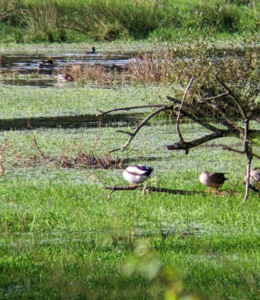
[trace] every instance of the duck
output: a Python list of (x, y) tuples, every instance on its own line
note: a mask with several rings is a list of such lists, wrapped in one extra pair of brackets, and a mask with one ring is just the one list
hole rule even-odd
[(86, 54), (95, 54), (96, 52), (95, 46), (94, 48), (93, 46), (91, 51), (87, 51)]
[[(259, 191), (260, 187), (260, 168), (256, 168), (258, 167), (251, 169), (250, 171), (249, 184), (249, 188), (255, 191)], [(244, 175), (244, 183), (246, 183), (247, 177), (247, 171)]]
[(74, 80), (74, 79), (70, 74), (66, 73), (67, 74), (60, 74), (54, 77), (57, 78), (58, 83), (62, 83), (75, 81)]
[(204, 171), (200, 174), (199, 179), (199, 181), (210, 189), (211, 188), (215, 189), (217, 191), (223, 185), (226, 180), (229, 180), (225, 176), (226, 173), (217, 173)]
[(52, 69), (53, 67), (53, 61), (54, 60), (50, 59), (46, 61), (42, 61), (38, 63), (38, 69)]
[(136, 186), (139, 183), (141, 183), (148, 179), (153, 173), (154, 169), (152, 167), (140, 165), (131, 165), (133, 166), (128, 166), (123, 172), (123, 176), (125, 180), (129, 182), (132, 186)]

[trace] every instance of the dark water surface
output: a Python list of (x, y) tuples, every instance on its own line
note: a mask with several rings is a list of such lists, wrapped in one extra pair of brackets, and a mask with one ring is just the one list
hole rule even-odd
[(99, 119), (96, 115), (82, 115), (66, 116), (44, 117), (26, 118), (4, 119), (0, 120), (0, 131), (9, 130), (28, 130), (40, 128), (78, 128), (82, 127), (89, 128), (95, 128), (99, 126), (106, 127), (112, 127), (133, 126), (137, 125), (144, 116), (144, 113), (139, 113), (131, 114), (127, 113), (125, 114), (108, 114)]
[[(0, 76), (0, 84), (6, 85), (23, 86), (46, 87), (51, 87), (56, 85), (57, 81), (54, 75), (61, 71), (64, 66), (73, 65), (78, 65), (83, 66), (87, 64), (94, 66), (103, 66), (107, 69), (121, 69), (127, 67), (128, 64), (133, 56), (133, 54), (107, 54), (97, 53), (93, 54), (77, 53), (63, 53), (53, 54), (51, 57), (47, 55), (7, 54), (0, 55), (0, 75), (11, 75), (9, 76)], [(39, 62), (46, 61), (51, 58), (54, 63), (52, 68), (46, 68), (38, 69)], [(38, 78), (37, 73), (44, 75), (43, 78)], [(18, 76), (16, 75), (29, 75), (27, 76)]]

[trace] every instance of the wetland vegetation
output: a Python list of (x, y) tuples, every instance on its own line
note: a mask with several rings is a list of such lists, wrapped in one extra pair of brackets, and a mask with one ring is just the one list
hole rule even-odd
[(90, 39), (96, 41), (132, 40), (149, 39), (153, 41), (159, 40), (164, 41), (185, 39), (189, 36), (193, 37), (210, 36), (215, 38), (226, 39), (251, 35), (259, 31), (259, 1), (249, 0), (231, 0), (227, 1), (221, 0), (208, 1), (194, 0), (151, 0), (147, 1), (111, 0), (99, 0), (95, 1), (89, 0), (78, 0), (74, 1), (68, 0), (46, 1), (14, 0), (0, 0), (0, 41), (5, 42), (25, 43), (40, 42), (80, 42)]
[[(257, 38), (252, 43), (251, 36), (239, 44), (232, 40), (224, 45), (210, 40), (186, 40), (180, 44), (168, 42), (182, 32), (196, 36), (195, 29), (201, 36), (211, 34), (220, 38), (234, 37), (250, 29), (257, 29), (257, 1), (225, 1), (224, 9), (215, 10), (221, 1), (112, 1), (117, 18), (112, 13), (106, 1), (22, 1), (0, 1), (7, 9), (0, 5), (2, 54), (23, 54), (53, 56), (57, 53), (84, 52), (96, 41), (98, 51), (105, 56), (111, 53), (130, 54), (131, 63), (124, 69), (103, 68), (99, 65), (90, 70), (87, 60), (80, 70), (74, 70), (70, 59), (50, 74), (36, 74), (37, 68), (23, 73), (11, 69), (1, 73), (0, 98), (0, 166), (2, 167), (0, 203), (0, 299), (65, 299), (163, 299), (168, 300), (223, 299), (259, 299), (260, 256), (259, 245), (259, 194), (251, 191), (247, 202), (242, 204), (245, 188), (243, 182), (247, 157), (238, 153), (223, 150), (223, 145), (237, 149), (243, 149), (243, 139), (229, 136), (203, 144), (190, 150), (188, 155), (181, 151), (168, 151), (166, 145), (179, 143), (174, 111), (158, 115), (147, 123), (124, 151), (108, 152), (125, 144), (126, 136), (116, 130), (129, 131), (153, 110), (152, 105), (169, 105), (167, 95), (180, 100), (191, 77), (195, 78), (186, 100), (191, 110), (200, 111), (199, 100), (223, 93), (223, 88), (216, 79), (217, 74), (240, 98), (248, 113), (259, 110), (259, 50)], [(184, 195), (151, 192), (143, 194), (142, 190), (109, 192), (104, 186), (122, 186), (126, 184), (122, 174), (123, 168), (131, 164), (146, 164), (155, 168), (156, 178), (148, 185), (194, 192)], [(2, 79), (41, 78), (53, 79), (55, 73), (62, 72), (74, 72), (75, 82), (44, 87), (14, 86), (3, 83)], [(207, 193), (197, 178), (202, 170), (226, 172), (228, 179), (218, 193)], [(82, 26), (83, 17), (88, 21), (90, 8), (100, 26), (90, 41), (80, 44), (13, 44), (9, 42), (74, 41), (89, 38), (96, 23), (87, 28)], [(182, 118), (180, 125), (186, 142), (208, 134), (210, 130), (187, 118)], [(133, 112), (113, 113), (111, 119), (96, 118), (99, 113), (116, 108), (146, 105)], [(240, 127), (245, 126), (236, 110), (228, 110), (230, 103), (226, 97), (224, 117)], [(67, 11), (78, 15), (78, 23), (68, 27)], [(250, 128), (259, 130), (258, 114), (252, 121)], [(242, 24), (244, 19), (253, 16), (246, 29)], [(211, 125), (222, 127), (214, 119), (217, 115), (212, 114)], [(56, 25), (45, 19), (51, 12)], [(39, 26), (46, 26), (41, 32), (35, 21), (40, 14)], [(121, 22), (124, 9), (131, 13)], [(100, 43), (119, 37), (121, 41)], [(138, 42), (131, 40), (144, 37), (148, 40)], [(147, 30), (141, 30), (142, 22), (146, 22)], [(80, 115), (80, 122), (69, 123)], [(255, 157), (251, 167), (259, 166)], [(102, 12), (107, 23), (99, 17)], [(254, 151), (258, 154), (259, 148), (254, 145)], [(52, 126), (48, 126), (47, 119), (51, 119)], [(72, 126), (64, 126), (63, 119)], [(153, 23), (148, 23), (143, 14)], [(135, 21), (136, 29), (130, 24)], [(213, 104), (218, 107), (217, 99)]]

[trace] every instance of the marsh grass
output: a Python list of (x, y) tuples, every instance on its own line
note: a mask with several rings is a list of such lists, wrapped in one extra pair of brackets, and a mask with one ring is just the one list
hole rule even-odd
[[(129, 86), (109, 88), (107, 89), (101, 88), (97, 85), (93, 87), (87, 85), (86, 87), (78, 87), (74, 88), (65, 86), (54, 88), (37, 89), (37, 88), (28, 89), (27, 87), (1, 87), (0, 94), (2, 99), (1, 104), (1, 110), (0, 115), (1, 119), (26, 118), (50, 116), (66, 116), (88, 114), (96, 115), (99, 110), (108, 110), (116, 107), (146, 104), (153, 103), (155, 98), (159, 95), (164, 99), (171, 91), (171, 87), (153, 86), (154, 87)], [(141, 112), (144, 110), (139, 110), (135, 112)]]
[[(10, 1), (0, 0), (0, 17), (2, 21), (1, 30), (4, 35), (2, 40), (7, 41), (13, 40), (17, 42), (72, 42), (83, 41), (87, 38), (96, 41), (108, 41), (132, 39), (145, 39), (160, 40), (179, 39), (182, 32), (181, 37), (189, 35), (196, 38), (198, 31), (205, 36), (209, 35), (220, 36), (226, 33), (225, 39), (230, 38), (231, 34), (236, 33), (241, 36), (245, 33), (249, 34), (250, 30), (256, 33), (258, 29), (258, 17), (256, 13), (259, 3), (255, 0), (253, 6), (251, 2), (235, 1), (229, 2), (221, 0), (207, 1), (157, 1), (153, 0), (147, 1), (126, 1), (112, 0), (84, 1), (80, 0), (72, 1), (31, 1), (25, 0), (21, 1), (15, 0)], [(10, 26), (12, 30), (6, 30)]]
[(126, 66), (122, 68), (114, 66), (108, 67), (96, 65), (95, 66), (87, 64), (82, 65), (68, 64), (59, 72), (71, 74), (76, 82), (87, 84), (91, 82), (106, 87), (111, 87), (128, 85), (132, 86), (139, 85), (174, 85), (175, 89), (182, 91), (180, 86), (186, 84), (193, 75), (195, 79), (191, 90), (193, 94), (199, 94), (201, 97), (207, 95), (211, 96), (215, 93), (219, 95), (222, 91), (220, 86), (216, 82), (216, 74), (220, 75), (224, 82), (236, 87), (242, 93), (247, 93), (249, 90), (246, 85), (246, 78), (251, 76), (251, 82), (255, 81), (257, 72), (256, 70), (259, 63), (257, 58), (258, 46), (254, 43), (249, 46), (245, 44), (242, 47), (236, 44), (231, 44), (220, 50), (217, 46), (210, 46), (208, 42), (198, 41), (197, 43), (193, 42), (181, 47), (176, 45), (168, 46), (159, 50), (150, 51), (149, 53), (139, 52), (135, 57), (131, 58)]

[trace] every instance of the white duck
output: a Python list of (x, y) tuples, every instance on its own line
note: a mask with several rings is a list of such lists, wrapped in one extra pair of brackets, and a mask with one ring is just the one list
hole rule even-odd
[(132, 165), (134, 166), (129, 166), (125, 169), (123, 173), (123, 177), (130, 183), (134, 186), (138, 183), (141, 183), (149, 178), (153, 173), (153, 168), (152, 168), (148, 166), (136, 165)]
[(54, 77), (57, 79), (58, 83), (62, 83), (75, 81), (74, 80), (74, 79), (70, 74), (66, 73), (67, 74), (60, 74)]

